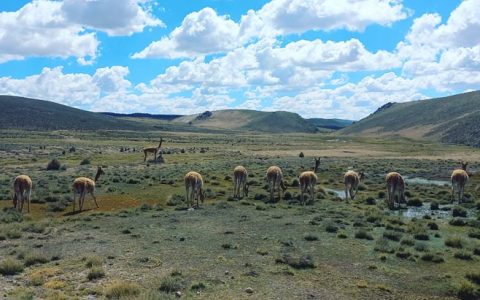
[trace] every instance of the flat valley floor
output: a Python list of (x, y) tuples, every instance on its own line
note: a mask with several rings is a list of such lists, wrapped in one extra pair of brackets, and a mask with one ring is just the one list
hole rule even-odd
[[(79, 132), (58, 131), (50, 132), (0, 131), (0, 200), (0, 297), (11, 299), (166, 299), (361, 299), (475, 299), (480, 297), (480, 189), (480, 149), (401, 139), (364, 139), (322, 134), (280, 135), (224, 132), (218, 133), (139, 132), (117, 131)], [(84, 212), (72, 213), (72, 180), (79, 176), (93, 177), (98, 165), (103, 166), (106, 174), (99, 179), (96, 194), (101, 208), (95, 208), (93, 200), (87, 195)], [(391, 171), (400, 172), (407, 180), (408, 206), (390, 212), (385, 205), (385, 175)], [(12, 210), (12, 180), (19, 174), (28, 174), (34, 182), (31, 211), (22, 215)], [(298, 202), (298, 174), (313, 167), (313, 157), (321, 157), (316, 199), (303, 207)], [(185, 200), (184, 175), (192, 170), (202, 173), (208, 198), (199, 209), (189, 210)], [(450, 175), (463, 159), (468, 161), (471, 175), (463, 204), (451, 204)], [(264, 171), (272, 164), (282, 168), (288, 188), (283, 200), (269, 201)], [(348, 203), (344, 200), (343, 174), (350, 169), (366, 172), (366, 177), (355, 200)], [(249, 172), (250, 197), (233, 200), (233, 168), (242, 164)], [(156, 145), (161, 136), (164, 140), (162, 161), (143, 160), (141, 148)], [(55, 158), (60, 162), (59, 170), (46, 170), (47, 163)]]

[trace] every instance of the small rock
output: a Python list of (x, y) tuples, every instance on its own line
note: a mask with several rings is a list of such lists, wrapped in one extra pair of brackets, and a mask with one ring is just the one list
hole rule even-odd
[(254, 290), (250, 287), (249, 287), (245, 289), (245, 292), (249, 294), (253, 294)]
[(228, 271), (229, 270), (225, 271), (225, 275), (229, 275), (231, 273)]
[(180, 291), (177, 291), (175, 294), (176, 297), (179, 298), (183, 295), (182, 294)]
[(190, 208), (188, 208), (187, 211), (192, 211), (196, 210), (192, 207)]

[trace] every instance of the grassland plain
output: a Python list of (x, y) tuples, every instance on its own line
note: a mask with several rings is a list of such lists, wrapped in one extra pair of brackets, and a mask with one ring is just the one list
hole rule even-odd
[[(480, 259), (479, 180), (478, 176), (480, 151), (473, 148), (414, 141), (402, 138), (384, 139), (348, 137), (318, 134), (292, 134), (280, 135), (231, 132), (200, 133), (107, 131), (89, 132), (56, 131), (48, 132), (0, 131), (0, 200), (0, 275), (0, 297), (27, 299), (121, 298), (156, 299), (175, 298), (178, 291), (182, 298), (215, 299), (445, 299), (454, 298), (475, 299), (479, 297)], [(72, 214), (71, 183), (76, 176), (93, 176), (97, 165), (103, 165), (106, 173), (97, 184), (99, 210), (87, 196), (85, 212)], [(385, 207), (384, 175), (393, 169), (407, 177), (408, 208), (390, 212)], [(32, 213), (22, 215), (11, 210), (11, 186), (14, 176), (27, 173), (34, 182)], [(312, 156), (322, 156), (315, 203), (302, 207), (298, 205), (298, 173), (312, 167)], [(184, 201), (183, 175), (190, 170), (199, 171), (204, 177), (208, 201), (199, 209), (188, 211)], [(466, 203), (450, 205), (449, 175), (462, 159), (469, 161), (472, 174), (466, 193)], [(288, 188), (284, 201), (267, 203), (265, 172), (269, 165), (278, 165), (283, 169)], [(363, 170), (367, 175), (356, 200), (346, 203), (341, 197), (343, 174), (348, 169)], [(250, 196), (237, 202), (232, 197), (232, 169), (241, 163), (249, 170)], [(143, 162), (142, 147), (156, 145), (161, 135), (164, 139), (164, 163)], [(46, 171), (46, 164), (55, 157), (61, 164), (60, 170)]]

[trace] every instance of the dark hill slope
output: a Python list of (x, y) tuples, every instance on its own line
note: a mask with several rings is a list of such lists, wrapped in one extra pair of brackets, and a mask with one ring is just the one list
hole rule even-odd
[(20, 129), (43, 130), (59, 130), (63, 129), (74, 130), (96, 130), (100, 129), (121, 130), (132, 130), (146, 128), (143, 125), (113, 117), (86, 111), (48, 101), (12, 96), (4, 96), (0, 95), (0, 128), (5, 129)]

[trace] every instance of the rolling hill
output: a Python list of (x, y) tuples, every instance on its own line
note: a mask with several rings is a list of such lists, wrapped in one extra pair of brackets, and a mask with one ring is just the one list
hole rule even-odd
[(404, 103), (389, 103), (378, 109), (375, 113), (360, 121), (339, 131), (340, 134), (369, 135), (397, 135), (419, 139), (424, 138), (441, 141), (447, 143), (463, 144), (480, 147), (480, 91), (475, 91), (442, 98), (416, 101)]
[(256, 131), (277, 133), (286, 132), (301, 132), (312, 133), (321, 128), (335, 129), (339, 125), (337, 120), (312, 119), (306, 120), (297, 114), (288, 112), (266, 112), (250, 110), (223, 110), (192, 115), (159, 115), (142, 113), (124, 114), (105, 112), (107, 113), (96, 113), (74, 108), (49, 101), (13, 96), (0, 96), (0, 129), (54, 130), (156, 130), (204, 132), (212, 132), (221, 130)]
[(272, 132), (301, 132), (312, 133), (317, 131), (316, 126), (304, 119), (299, 115), (295, 113), (279, 111), (275, 112), (267, 112), (251, 110), (235, 109), (229, 110), (209, 111), (199, 114), (185, 116), (175, 119), (174, 122), (187, 124), (198, 127), (237, 130)]
[(75, 130), (92, 130), (105, 129), (136, 130), (145, 129), (145, 126), (139, 123), (129, 121), (114, 117), (86, 111), (48, 101), (12, 96), (4, 96), (0, 95), (0, 128), (9, 129), (49, 130), (58, 130), (62, 129)]

